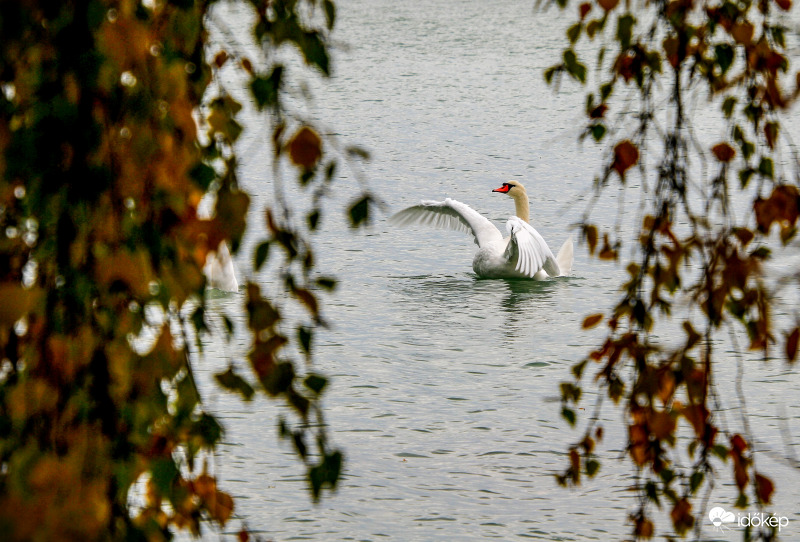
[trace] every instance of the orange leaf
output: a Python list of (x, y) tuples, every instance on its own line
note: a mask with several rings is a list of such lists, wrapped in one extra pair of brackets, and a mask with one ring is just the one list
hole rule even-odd
[(677, 502), (671, 512), (671, 519), (676, 530), (679, 534), (683, 534), (687, 530), (694, 526), (695, 519), (691, 513), (691, 503), (685, 498)]
[(735, 155), (735, 150), (728, 144), (723, 142), (716, 145), (712, 147), (712, 151), (716, 158), (721, 162), (726, 163), (731, 161)]
[(628, 140), (624, 140), (616, 145), (614, 151), (614, 160), (611, 167), (623, 178), (627, 170), (638, 162), (639, 156), (639, 152), (637, 147), (633, 143)]
[(602, 320), (604, 315), (600, 313), (594, 314), (589, 316), (584, 319), (582, 326), (583, 329), (588, 329), (593, 327), (597, 325)]
[(638, 538), (652, 538), (654, 531), (654, 525), (652, 521), (643, 517), (638, 517), (635, 522), (634, 533)]
[(310, 128), (304, 126), (295, 135), (289, 143), (289, 152), (290, 158), (295, 165), (307, 169), (313, 168), (322, 156), (322, 142), (318, 134)]

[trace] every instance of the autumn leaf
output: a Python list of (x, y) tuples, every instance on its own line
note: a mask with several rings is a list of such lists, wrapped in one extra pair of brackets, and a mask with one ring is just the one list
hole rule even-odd
[(582, 326), (583, 329), (588, 329), (594, 327), (602, 321), (604, 315), (600, 313), (594, 314), (589, 316), (584, 319)]
[(731, 31), (731, 35), (735, 41), (744, 45), (749, 45), (751, 44), (754, 32), (754, 25), (748, 21), (743, 21), (734, 25)]
[(311, 128), (304, 126), (295, 134), (289, 144), (289, 155), (292, 162), (299, 167), (309, 170), (313, 168), (318, 162), (322, 155), (322, 142), (318, 134)]
[(728, 144), (723, 142), (716, 145), (712, 147), (712, 151), (717, 160), (724, 163), (728, 163), (734, 158), (735, 154), (735, 150)]
[(633, 143), (628, 140), (624, 140), (616, 145), (614, 149), (614, 159), (611, 167), (624, 179), (625, 173), (628, 169), (636, 164), (639, 158), (639, 153), (638, 149)]
[(590, 254), (594, 254), (597, 245), (598, 239), (598, 231), (596, 226), (592, 225), (585, 225), (583, 231), (586, 238)]
[(619, 0), (597, 0), (599, 6), (605, 10), (606, 11), (610, 11), (614, 9), (619, 3)]
[(756, 473), (755, 475), (756, 489), (756, 495), (760, 503), (770, 504), (771, 498), (774, 491), (774, 484), (770, 479), (760, 474)]
[(787, 359), (790, 363), (794, 363), (796, 361), (798, 352), (798, 344), (800, 341), (800, 328), (797, 327), (789, 333), (786, 340), (786, 344), (785, 351)]

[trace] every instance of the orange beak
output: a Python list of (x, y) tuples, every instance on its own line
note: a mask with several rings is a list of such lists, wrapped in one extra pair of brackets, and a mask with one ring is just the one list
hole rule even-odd
[(504, 183), (503, 186), (500, 187), (493, 190), (491, 191), (494, 192), (506, 193), (509, 191), (510, 187), (510, 185)]

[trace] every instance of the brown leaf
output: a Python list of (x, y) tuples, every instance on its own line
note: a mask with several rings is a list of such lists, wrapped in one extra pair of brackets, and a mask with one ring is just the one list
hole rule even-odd
[(579, 5), (579, 11), (580, 18), (582, 21), (591, 10), (593, 8), (589, 2), (585, 2)]
[(628, 140), (624, 140), (616, 145), (614, 151), (614, 160), (611, 167), (623, 178), (627, 170), (638, 162), (639, 156), (639, 152), (637, 147), (633, 143)]
[(720, 162), (727, 163), (733, 159), (735, 155), (735, 151), (728, 143), (722, 142), (712, 147), (712, 151), (715, 156)]
[(224, 526), (226, 522), (230, 519), (234, 509), (234, 503), (233, 498), (228, 494), (217, 490), (213, 504), (213, 508), (208, 509), (211, 516)]
[(590, 254), (594, 254), (597, 245), (598, 237), (598, 232), (596, 226), (592, 225), (586, 225), (584, 228), (584, 234), (586, 237), (587, 243), (589, 248)]
[(775, 148), (775, 143), (778, 137), (779, 131), (779, 124), (775, 122), (767, 122), (764, 127), (764, 132), (767, 143), (771, 150)]
[(644, 517), (640, 517), (635, 520), (634, 533), (637, 538), (644, 538), (648, 539), (653, 537), (654, 532), (654, 525), (652, 521)]
[(792, 1), (790, 0), (776, 0), (776, 4), (783, 10), (785, 11), (789, 11), (790, 10), (792, 5)]
[(318, 134), (311, 128), (304, 126), (295, 134), (289, 144), (289, 153), (291, 161), (296, 165), (306, 169), (310, 169), (314, 167), (322, 156), (322, 141)]
[(648, 423), (650, 431), (657, 439), (662, 440), (672, 436), (676, 427), (675, 419), (667, 412), (652, 412), (649, 418)]
[(225, 64), (229, 58), (229, 56), (227, 52), (223, 50), (218, 53), (214, 58), (214, 63), (217, 69), (221, 68)]
[(747, 444), (744, 438), (740, 434), (735, 434), (732, 438), (731, 436), (732, 452), (740, 454), (747, 449)]
[(787, 337), (786, 342), (786, 348), (785, 350), (788, 363), (793, 363), (796, 361), (798, 352), (798, 344), (800, 341), (800, 328), (796, 327)]
[(600, 323), (604, 316), (601, 312), (597, 314), (594, 314), (586, 317), (583, 322), (582, 327), (584, 329), (588, 329), (593, 327)]
[(756, 473), (755, 475), (756, 487), (756, 495), (759, 501), (759, 502), (769, 504), (774, 490), (774, 484), (770, 479), (760, 474)]
[(606, 11), (610, 11), (616, 7), (619, 3), (619, 0), (597, 0), (599, 6), (605, 10)]
[(749, 45), (751, 44), (754, 31), (754, 25), (748, 21), (744, 21), (739, 23), (734, 24), (731, 30), (731, 35), (735, 41), (744, 45)]
[(600, 250), (598, 257), (603, 260), (616, 260), (618, 255), (617, 251), (611, 246), (607, 232), (604, 236), (603, 245)]
[(691, 503), (685, 498), (678, 501), (673, 508), (670, 515), (674, 526), (678, 534), (682, 534), (694, 526), (695, 519), (691, 512)]

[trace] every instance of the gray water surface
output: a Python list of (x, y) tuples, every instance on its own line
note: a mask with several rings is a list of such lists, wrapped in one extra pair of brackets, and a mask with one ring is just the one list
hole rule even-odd
[[(604, 412), (606, 437), (597, 450), (603, 466), (597, 477), (569, 490), (558, 487), (553, 476), (567, 467), (566, 449), (581, 436), (559, 417), (558, 383), (570, 379), (570, 368), (598, 344), (602, 330), (580, 331), (584, 316), (610, 308), (618, 297), (624, 269), (589, 258), (577, 243), (572, 276), (541, 282), (478, 280), (470, 269), (475, 246), (464, 234), (420, 228), (394, 230), (380, 214), (368, 230), (352, 233), (338, 210), (327, 215), (317, 242), (320, 268), (342, 279), (341, 287), (323, 308), (332, 326), (317, 337), (315, 369), (333, 378), (324, 403), (333, 442), (346, 451), (346, 474), (337, 493), (312, 506), (303, 486), (302, 469), (286, 443), (277, 441), (275, 425), (280, 408), (261, 398), (249, 404), (208, 387), (205, 406), (221, 418), (228, 432), (215, 466), (225, 489), (237, 496), (237, 514), (255, 531), (273, 540), (490, 540), (619, 540), (631, 533), (625, 519), (636, 505), (630, 490), (635, 474), (624, 457), (625, 430), (621, 413), (608, 405)], [(533, 223), (554, 250), (565, 240), (582, 214), (593, 178), (601, 166), (602, 149), (575, 142), (583, 121), (584, 89), (564, 80), (557, 95), (543, 83), (542, 70), (560, 59), (568, 17), (554, 12), (535, 14), (530, 1), (340, 1), (333, 79), (323, 86), (311, 79), (314, 98), (308, 114), (330, 126), (341, 140), (366, 146), (374, 157), (365, 170), (371, 188), (393, 212), (424, 199), (451, 197), (470, 204), (503, 228), (514, 202), (490, 191), (509, 178), (524, 182), (530, 194)], [(748, 411), (759, 420), (753, 433), (782, 453), (785, 443), (797, 447), (800, 409), (790, 398), (799, 384), (797, 374), (776, 360), (769, 364), (747, 358)], [(254, 130), (245, 133), (243, 179), (259, 207), (272, 199), (270, 154), (261, 134)], [(795, 471), (763, 455), (758, 467), (778, 480), (776, 511), (791, 517), (794, 534), (800, 537), (800, 502)], [(208, 378), (218, 357), (245, 366), (246, 338), (229, 345), (210, 340), (200, 369)], [(737, 358), (731, 353), (731, 362), (717, 373), (730, 425), (738, 419), (733, 388)], [(635, 219), (637, 197), (612, 187), (597, 209), (612, 224), (622, 199)], [(242, 293), (213, 300), (215, 307), (242, 321)], [(731, 508), (736, 492), (729, 483), (716, 486), (711, 503)], [(342, 176), (335, 201), (345, 203), (353, 180)], [(662, 510), (658, 534), (665, 534), (668, 523)], [(595, 404), (589, 383), (584, 408)], [(705, 510), (697, 513), (711, 533)], [(734, 530), (720, 539), (741, 539)], [(270, 278), (257, 277), (268, 289)]]

